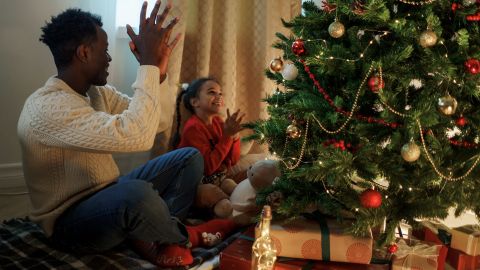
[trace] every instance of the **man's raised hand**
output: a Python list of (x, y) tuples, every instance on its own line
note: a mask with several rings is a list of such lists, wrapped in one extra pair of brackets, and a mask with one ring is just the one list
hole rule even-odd
[(178, 18), (172, 19), (166, 27), (162, 27), (163, 24), (171, 8), (171, 4), (169, 2), (161, 14), (157, 15), (160, 7), (161, 1), (157, 0), (154, 7), (151, 12), (150, 17), (146, 18), (147, 1), (145, 1), (142, 6), (140, 14), (139, 33), (137, 36), (130, 25), (127, 25), (127, 32), (131, 40), (129, 44), (131, 50), (141, 65), (154, 65), (159, 67), (161, 76), (166, 74), (169, 58), (172, 51), (180, 39), (180, 34), (175, 37), (172, 41), (169, 40), (174, 26), (178, 23)]

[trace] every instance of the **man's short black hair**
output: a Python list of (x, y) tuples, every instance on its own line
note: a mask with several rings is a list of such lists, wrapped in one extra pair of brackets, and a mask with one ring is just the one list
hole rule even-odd
[(56, 66), (59, 68), (67, 66), (71, 61), (77, 47), (82, 44), (95, 41), (97, 37), (96, 26), (101, 27), (103, 24), (99, 16), (77, 9), (68, 9), (56, 16), (51, 16), (51, 22), (47, 22), (45, 26), (41, 28), (43, 33), (39, 40), (46, 44), (50, 49), (53, 55)]

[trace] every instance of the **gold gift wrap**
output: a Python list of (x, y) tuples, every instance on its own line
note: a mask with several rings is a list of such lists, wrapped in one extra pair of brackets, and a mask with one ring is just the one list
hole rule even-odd
[(278, 222), (272, 222), (270, 231), (270, 235), (274, 241), (278, 256), (328, 261), (345, 262), (367, 264), (371, 261), (372, 251), (373, 240), (370, 233), (370, 237), (358, 238), (342, 233), (347, 225), (342, 225), (331, 219), (325, 219), (324, 222), (303, 218), (298, 218), (293, 220)]
[(442, 246), (434, 244), (421, 241), (411, 240), (408, 245), (404, 239), (400, 239), (397, 244), (398, 250), (393, 257), (391, 270), (437, 270), (438, 260), (439, 253)]
[(451, 248), (453, 248), (464, 252), (469, 255), (475, 256), (480, 254), (480, 225), (465, 225), (463, 226), (452, 229), (451, 234), (452, 232)]

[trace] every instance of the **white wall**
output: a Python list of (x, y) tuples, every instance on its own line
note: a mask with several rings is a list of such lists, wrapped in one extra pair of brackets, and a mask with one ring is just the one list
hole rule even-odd
[[(50, 17), (70, 7), (76, 7), (100, 15), (104, 24), (104, 28), (109, 36), (110, 50), (113, 60), (110, 66), (110, 72), (109, 83), (117, 87), (128, 94), (131, 94), (130, 86), (136, 76), (136, 69), (138, 65), (128, 49), (127, 39), (120, 39), (117, 46), (115, 19), (116, 4), (117, 0), (0, 0), (1, 7), (0, 12), (0, 34), (2, 41), (0, 45), (0, 80), (1, 84), (0, 95), (0, 165), (19, 164), (21, 160), (21, 155), (16, 133), (17, 121), (25, 99), (34, 91), (43, 85), (48, 77), (55, 74), (56, 70), (48, 47), (38, 40), (41, 34), (41, 28)], [(131, 11), (137, 13), (140, 11)]]

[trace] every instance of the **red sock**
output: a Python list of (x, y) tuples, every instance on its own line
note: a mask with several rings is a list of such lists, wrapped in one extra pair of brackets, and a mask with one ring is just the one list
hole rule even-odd
[(147, 242), (139, 240), (132, 240), (131, 242), (134, 249), (141, 257), (160, 267), (166, 267), (183, 266), (188, 265), (193, 263), (193, 258), (190, 249), (183, 246), (175, 245), (161, 246), (156, 243), (152, 242)]
[(168, 245), (161, 250), (157, 257), (155, 262), (157, 266), (166, 267), (184, 266), (189, 265), (193, 263), (193, 258), (190, 249), (183, 246), (177, 245)]
[(213, 219), (202, 224), (194, 226), (186, 226), (189, 237), (190, 242), (192, 243), (192, 247), (196, 247), (201, 245), (203, 246), (207, 245), (212, 245), (212, 243), (205, 242), (202, 233), (205, 233), (219, 236), (220, 240), (224, 239), (227, 235), (235, 229), (235, 224), (232, 220), (228, 219)]

